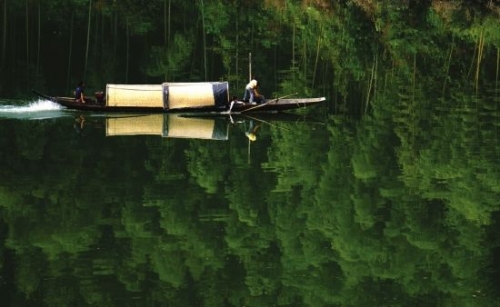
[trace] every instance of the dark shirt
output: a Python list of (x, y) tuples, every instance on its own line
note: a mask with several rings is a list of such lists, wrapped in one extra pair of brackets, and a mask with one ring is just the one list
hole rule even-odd
[(75, 97), (76, 99), (80, 99), (84, 91), (84, 88), (80, 86), (78, 86), (75, 91)]

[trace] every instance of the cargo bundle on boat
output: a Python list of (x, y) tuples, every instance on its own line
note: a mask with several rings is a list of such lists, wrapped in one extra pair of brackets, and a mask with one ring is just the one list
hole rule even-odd
[(160, 85), (132, 85), (108, 84), (106, 88), (106, 93), (105, 106), (114, 108), (118, 107), (137, 108), (160, 108), (166, 110), (172, 109), (201, 108), (225, 107), (229, 98), (229, 87), (227, 82), (209, 82), (203, 83), (164, 83)]

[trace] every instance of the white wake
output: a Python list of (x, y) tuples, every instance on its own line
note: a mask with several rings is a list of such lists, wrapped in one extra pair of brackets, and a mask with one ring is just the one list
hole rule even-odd
[(0, 100), (0, 118), (23, 119), (41, 119), (62, 117), (69, 115), (62, 111), (65, 108), (56, 103), (49, 100), (43, 99), (39, 99), (31, 101), (7, 100)]

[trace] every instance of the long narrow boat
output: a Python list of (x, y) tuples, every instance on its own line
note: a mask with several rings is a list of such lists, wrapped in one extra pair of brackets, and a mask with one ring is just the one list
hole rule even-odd
[[(44, 99), (48, 99), (69, 109), (85, 111), (112, 112), (170, 113), (181, 112), (228, 112), (230, 104), (229, 87), (227, 82), (197, 82), (193, 83), (165, 83), (158, 85), (133, 85), (107, 84), (105, 93), (99, 92), (93, 97), (87, 97), (84, 103), (72, 97), (51, 96), (43, 94), (33, 90), (34, 93)], [(231, 113), (285, 111), (310, 106), (325, 101), (325, 97), (311, 98), (283, 98), (269, 99), (260, 104), (253, 104), (238, 100), (231, 109)]]

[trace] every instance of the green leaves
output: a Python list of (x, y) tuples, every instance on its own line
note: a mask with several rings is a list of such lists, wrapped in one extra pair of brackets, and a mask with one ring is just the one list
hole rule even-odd
[(149, 76), (162, 76), (164, 81), (168, 81), (172, 82), (176, 80), (183, 80), (183, 77), (186, 76), (186, 71), (189, 71), (189, 67), (192, 56), (194, 43), (192, 36), (185, 36), (178, 34), (176, 34), (171, 44), (170, 43), (167, 47), (153, 46), (151, 50), (150, 60), (150, 64), (146, 71)]

